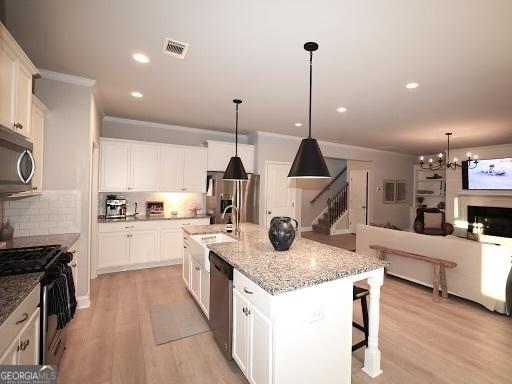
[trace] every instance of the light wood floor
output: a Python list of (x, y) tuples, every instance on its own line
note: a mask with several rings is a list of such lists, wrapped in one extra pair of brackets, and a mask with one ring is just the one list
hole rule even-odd
[(314, 232), (302, 232), (301, 236), (308, 239), (320, 242), (321, 243), (334, 246), (340, 248), (346, 249), (351, 251), (355, 251), (356, 247), (356, 234), (327, 235)]
[[(59, 384), (145, 384), (180, 384), (247, 383), (234, 363), (227, 363), (215, 345), (210, 332), (159, 346), (154, 346), (149, 316), (150, 304), (170, 302), (187, 293), (181, 278), (181, 265), (103, 275), (93, 281), (91, 287), (92, 308), (79, 310), (69, 329), (68, 346), (60, 366)], [(353, 383), (397, 384), (512, 383), (512, 319), (492, 313), (475, 304), (454, 297), (435, 305), (431, 299), (431, 290), (392, 278), (387, 278), (382, 289), (380, 341), (383, 374), (373, 380), (360, 371), (363, 360), (363, 349), (353, 353)], [(360, 319), (360, 307), (356, 303), (355, 314)], [(357, 330), (354, 337), (361, 338)]]

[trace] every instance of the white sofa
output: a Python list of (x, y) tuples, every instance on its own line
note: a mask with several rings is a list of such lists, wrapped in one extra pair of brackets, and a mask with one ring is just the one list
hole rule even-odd
[[(453, 294), (479, 303), (491, 310), (506, 314), (506, 283), (511, 267), (512, 251), (508, 248), (491, 244), (486, 244), (451, 236), (446, 237), (425, 235), (414, 233), (364, 225), (359, 225), (357, 229), (356, 246), (358, 253), (376, 256), (376, 251), (369, 249), (370, 245), (379, 245), (404, 251), (449, 260), (457, 263), (457, 267), (446, 271), (448, 291)], [(386, 255), (386, 259), (391, 262), (387, 273), (427, 286), (432, 286), (432, 264), (398, 256)]]

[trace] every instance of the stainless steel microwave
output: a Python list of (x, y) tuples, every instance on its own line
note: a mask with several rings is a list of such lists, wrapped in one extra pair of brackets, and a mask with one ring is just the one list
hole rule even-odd
[(0, 194), (29, 191), (33, 189), (31, 183), (35, 170), (36, 164), (32, 152), (34, 145), (23, 136), (9, 129), (0, 126)]

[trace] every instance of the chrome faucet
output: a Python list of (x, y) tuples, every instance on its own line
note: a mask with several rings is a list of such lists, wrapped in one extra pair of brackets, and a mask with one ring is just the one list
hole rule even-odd
[(225, 215), (227, 210), (231, 208), (235, 210), (236, 211), (236, 215), (234, 217), (234, 224), (233, 222), (234, 228), (234, 232), (237, 237), (240, 236), (240, 229), (239, 212), (239, 208), (232, 204), (225, 208), (222, 214), (221, 219), (224, 219)]

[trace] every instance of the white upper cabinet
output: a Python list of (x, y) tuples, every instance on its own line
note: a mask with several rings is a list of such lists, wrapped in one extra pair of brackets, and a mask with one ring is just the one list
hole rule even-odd
[(33, 76), (38, 74), (37, 68), (33, 64), (4, 26), (0, 22), (0, 124), (30, 138), (31, 134), (32, 85), (32, 80)]
[(190, 147), (190, 148), (185, 149), (184, 179), (183, 186), (185, 192), (197, 192), (206, 193), (207, 165), (207, 149)]
[[(235, 143), (224, 142), (208, 140), (207, 142), (208, 146), (208, 171), (225, 171), (231, 157), (235, 155)], [(254, 145), (242, 144), (238, 143), (238, 155), (241, 159), (247, 173), (254, 173)]]
[(27, 137), (30, 137), (31, 125), (32, 88), (32, 74), (23, 65), (18, 65), (16, 73), (16, 83), (15, 114), (15, 122), (14, 126), (16, 131), (17, 132)]
[(130, 181), (131, 157), (131, 144), (128, 142), (118, 141), (102, 140), (100, 146), (101, 167), (100, 174), (100, 187), (101, 191), (124, 191), (128, 189)]
[(138, 191), (163, 192), (187, 192), (206, 193), (207, 159), (207, 152), (205, 148), (141, 142), (125, 140), (101, 138), (101, 149), (100, 190), (107, 192)]
[(128, 190), (139, 191), (155, 191), (157, 188), (157, 175), (158, 153), (158, 149), (155, 145), (137, 144), (131, 144), (131, 182), (128, 187)]
[(0, 124), (5, 127), (12, 129), (14, 129), (14, 116), (15, 94), (16, 65), (17, 61), (15, 54), (7, 45), (0, 41)]
[(31, 128), (31, 136), (33, 143), (33, 154), (36, 166), (32, 181), (32, 186), (38, 190), (41, 190), (43, 186), (43, 167), (44, 155), (43, 151), (44, 145), (44, 132), (45, 114), (47, 111), (46, 107), (39, 101), (36, 96), (32, 95), (32, 105)]
[(159, 191), (164, 192), (182, 192), (184, 187), (184, 160), (185, 152), (183, 148), (171, 146), (165, 146), (161, 148), (159, 170)]

